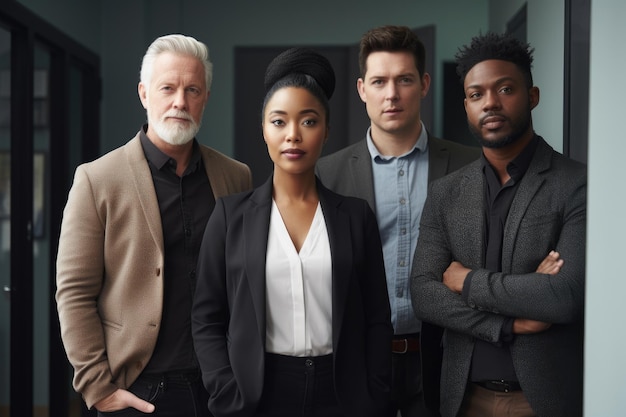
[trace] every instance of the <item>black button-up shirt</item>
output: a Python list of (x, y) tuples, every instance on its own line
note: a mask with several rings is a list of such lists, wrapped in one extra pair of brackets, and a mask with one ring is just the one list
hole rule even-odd
[(207, 221), (215, 205), (215, 201), (198, 145), (194, 138), (192, 155), (189, 165), (181, 178), (176, 173), (176, 161), (159, 150), (145, 135), (146, 125), (140, 134), (141, 143), (149, 165), (159, 205), (164, 239), (163, 307), (160, 331), (154, 352), (144, 372), (149, 373), (158, 373), (193, 369), (198, 367), (192, 342), (190, 314), (196, 279), (196, 266), (200, 246)]
[[(484, 179), (484, 204), (485, 228), (483, 237), (485, 258), (484, 265), (485, 269), (495, 272), (502, 272), (502, 256), (504, 229), (509, 211), (515, 195), (532, 159), (538, 143), (536, 135), (516, 158), (508, 164), (506, 168), (510, 178), (505, 184), (501, 186), (500, 178), (488, 161), (482, 156)], [(496, 345), (477, 339), (474, 350), (470, 380), (475, 381), (495, 380), (518, 381), (513, 365), (508, 344), (504, 343)], [(514, 318), (507, 318), (502, 330), (502, 338), (505, 343), (513, 338), (512, 329)], [(466, 290), (471, 284), (471, 272), (467, 278), (464, 286)]]

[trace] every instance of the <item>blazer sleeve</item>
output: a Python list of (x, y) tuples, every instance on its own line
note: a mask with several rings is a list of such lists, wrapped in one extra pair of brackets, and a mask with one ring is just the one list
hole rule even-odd
[[(556, 175), (548, 182), (544, 183), (544, 189), (536, 194), (526, 210), (515, 237), (511, 271), (494, 273), (483, 269), (474, 271), (469, 287), (465, 291), (467, 295), (467, 303), (473, 308), (505, 315), (516, 318), (520, 317), (557, 324), (570, 323), (581, 320), (583, 312), (585, 279), (586, 193), (586, 172), (567, 171)], [(557, 275), (542, 274), (535, 272), (537, 267), (550, 250), (556, 250), (565, 263)]]
[[(412, 275), (411, 294), (416, 315), (423, 320), (490, 342), (500, 342), (500, 334), (503, 321), (508, 318), (527, 318), (557, 324), (570, 323), (581, 319), (584, 302), (585, 230), (586, 218), (586, 176), (584, 170), (567, 168), (567, 163), (557, 161), (555, 171), (549, 171), (547, 176), (534, 191), (514, 202), (511, 210), (520, 210), (521, 221), (512, 227), (508, 219), (506, 228), (515, 227), (507, 232), (503, 257), (503, 272), (494, 272), (479, 268), (475, 258), (473, 266), (467, 263), (468, 259), (458, 259), (457, 254), (468, 253), (469, 242), (477, 241), (475, 230), (469, 232), (462, 212), (450, 207), (450, 195), (454, 194), (451, 177), (433, 183), (424, 208)], [(457, 260), (474, 270), (463, 296), (452, 292), (441, 282), (443, 273), (452, 260)], [(552, 249), (559, 252), (565, 263), (559, 274), (553, 276), (534, 272), (539, 264)]]
[(437, 190), (437, 181), (430, 188), (424, 207), (420, 225), (420, 231), (411, 274), (411, 291), (412, 303), (416, 316), (422, 320), (493, 343), (501, 343), (501, 330), (506, 316), (473, 309), (463, 300), (461, 295), (452, 291), (445, 286), (442, 281), (443, 274), (453, 259), (453, 251), (447, 237), (443, 213), (446, 213), (446, 205), (443, 197), (448, 193)]
[(195, 348), (201, 370), (204, 385), (210, 395), (209, 404), (211, 411), (219, 415), (244, 416), (250, 415), (251, 411), (246, 410), (247, 405), (240, 392), (230, 361), (228, 349), (228, 329), (230, 318), (229, 301), (226, 280), (226, 240), (228, 216), (223, 199), (218, 199), (213, 212), (207, 223), (200, 249), (197, 270), (197, 280), (192, 311), (192, 334)]
[(112, 382), (112, 376), (107, 358), (103, 326), (97, 307), (97, 301), (101, 290), (104, 271), (104, 234), (105, 226), (96, 206), (91, 182), (84, 166), (79, 166), (76, 171), (73, 183), (64, 212), (57, 255), (56, 298), (63, 343), (69, 360), (75, 370), (73, 384), (76, 391), (82, 394), (88, 407), (92, 407), (94, 403), (114, 392), (117, 388)]

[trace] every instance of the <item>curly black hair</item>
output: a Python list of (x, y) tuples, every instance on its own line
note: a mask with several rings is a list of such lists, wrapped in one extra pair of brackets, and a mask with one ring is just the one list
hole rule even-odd
[(463, 83), (467, 74), (473, 66), (483, 61), (492, 59), (508, 61), (514, 63), (523, 72), (528, 88), (533, 87), (533, 81), (531, 71), (533, 59), (532, 54), (534, 50), (528, 43), (520, 41), (509, 34), (499, 34), (491, 32), (473, 37), (471, 43), (460, 48), (455, 56), (457, 65), (457, 73), (460, 77), (461, 83)]

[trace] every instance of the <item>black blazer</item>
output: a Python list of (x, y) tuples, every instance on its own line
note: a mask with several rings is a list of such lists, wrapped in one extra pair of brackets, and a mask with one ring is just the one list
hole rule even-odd
[[(265, 264), (273, 186), (271, 176), (266, 183), (254, 190), (219, 199), (207, 225), (200, 252), (197, 273), (198, 280), (192, 312), (192, 331), (204, 384), (210, 395), (209, 408), (217, 416), (252, 416), (263, 392), (266, 327)], [(391, 368), (390, 344), (393, 332), (391, 324), (381, 244), (375, 216), (364, 200), (338, 195), (324, 187), (318, 180), (317, 189), (329, 236), (332, 259), (332, 317), (334, 380), (338, 402), (348, 416), (378, 416), (387, 405), (390, 388)]]

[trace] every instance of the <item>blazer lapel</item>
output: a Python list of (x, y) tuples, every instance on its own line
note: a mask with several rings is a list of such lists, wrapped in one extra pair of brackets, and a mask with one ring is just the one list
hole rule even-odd
[[(456, 207), (455, 212), (451, 212), (447, 217), (451, 218), (453, 223), (451, 227), (458, 231), (463, 231), (463, 236), (459, 236), (459, 239), (454, 239), (461, 244), (453, 247), (453, 254), (454, 258), (470, 268), (479, 268), (483, 266), (484, 252), (484, 243), (485, 239), (484, 230), (484, 177), (482, 171), (482, 165), (480, 160), (473, 163), (465, 170), (458, 187), (459, 195), (450, 197), (462, 202), (462, 204), (457, 204), (451, 207)], [(469, 236), (473, 237), (471, 241), (466, 238)], [(477, 213), (477, 215), (468, 215), (468, 213)], [(455, 222), (459, 222), (455, 226)]]
[(132, 173), (131, 177), (134, 185), (136, 197), (139, 201), (148, 223), (148, 228), (154, 240), (162, 255), (164, 250), (163, 236), (161, 222), (160, 212), (153, 181), (149, 167), (138, 135), (125, 146), (125, 151), (127, 158), (127, 162)]
[(374, 195), (373, 173), (372, 169), (371, 156), (367, 147), (367, 142), (363, 139), (354, 149), (354, 151), (348, 163), (350, 168), (351, 178), (354, 185), (354, 195), (362, 196), (368, 203), (375, 213), (376, 209)]
[(246, 241), (244, 257), (246, 268), (246, 273), (257, 320), (257, 329), (261, 339), (265, 344), (266, 333), (265, 329), (266, 323), (266, 282), (265, 278), (267, 246), (272, 197), (272, 175), (262, 186), (254, 190), (249, 199), (248, 205), (243, 214), (243, 231)]
[(214, 157), (214, 151), (206, 146), (199, 146), (205, 168), (215, 199), (228, 194), (228, 187), (226, 179), (227, 172), (222, 164), (219, 164), (219, 160)]
[(442, 177), (447, 174), (450, 155), (449, 152), (443, 144), (428, 134), (428, 157), (429, 161), (428, 170), (428, 183)]
[(511, 205), (505, 226), (503, 239), (502, 258), (502, 265), (503, 271), (510, 271), (511, 269), (514, 247), (521, 222), (531, 202), (540, 189), (545, 180), (544, 172), (550, 168), (552, 148), (541, 138), (527, 171), (522, 179), (518, 190)]
[(341, 200), (331, 193), (318, 181), (317, 185), (320, 202), (324, 216), (329, 238), (332, 262), (332, 321), (333, 347), (337, 347), (338, 339), (342, 326), (348, 292), (349, 280), (351, 276), (350, 266), (352, 265), (352, 243), (348, 215), (339, 208)]

